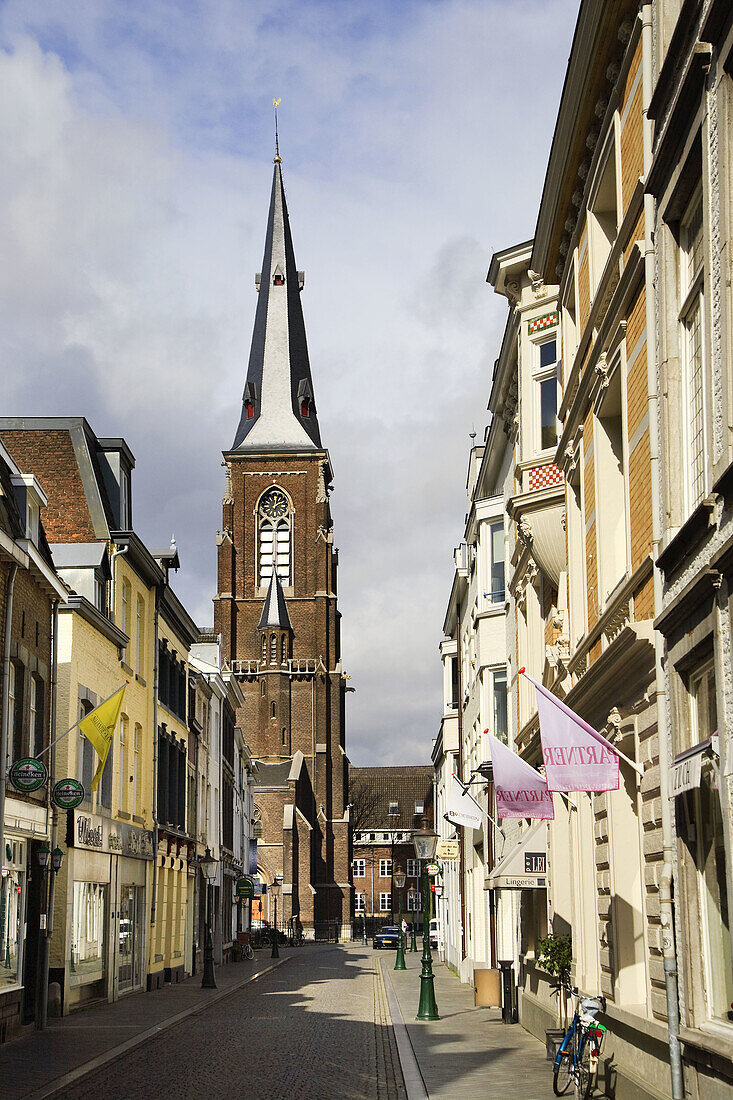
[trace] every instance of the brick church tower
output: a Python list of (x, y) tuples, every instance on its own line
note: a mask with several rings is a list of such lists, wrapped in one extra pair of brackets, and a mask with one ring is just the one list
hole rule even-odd
[(263, 830), (258, 845), (259, 872), (268, 886), (264, 913), (272, 921), (272, 897), (278, 897), (278, 924), (298, 916), (308, 937), (328, 929), (349, 936), (351, 899), (344, 716), (345, 678), (342, 670), (336, 588), (337, 552), (334, 547), (329, 498), (332, 476), (329, 455), (321, 443), (300, 297), (305, 277), (296, 267), (279, 155), (275, 161), (262, 271), (256, 278), (258, 298), (240, 422), (231, 449), (223, 451), (226, 476), (222, 530), (218, 536), (218, 590), (215, 600), (215, 629), (222, 634), (224, 659), (237, 677), (246, 700), (237, 720), (257, 762), (256, 801)]

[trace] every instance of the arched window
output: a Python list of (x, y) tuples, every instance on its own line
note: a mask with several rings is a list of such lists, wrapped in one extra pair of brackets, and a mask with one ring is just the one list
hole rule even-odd
[(277, 635), (273, 633), (270, 640), (270, 664), (277, 664)]
[(287, 645), (286, 636), (284, 633), (281, 637), (281, 664), (285, 665), (287, 657)]
[(286, 744), (286, 729), (284, 726), (282, 729), (282, 745), (285, 746)]
[(275, 567), (282, 586), (287, 587), (291, 584), (291, 526), (289, 501), (283, 490), (273, 486), (261, 498), (258, 510), (258, 553), (259, 585), (264, 588), (269, 582)]
[(271, 702), (271, 716), (272, 718), (276, 718), (276, 706), (275, 702)]
[[(263, 664), (267, 662), (267, 639), (265, 634), (263, 632), (262, 639), (262, 645), (261, 660)], [(264, 692), (264, 679), (263, 681), (263, 694)]]
[(261, 680), (261, 696), (265, 697), (264, 696), (266, 691), (266, 685), (264, 677)]

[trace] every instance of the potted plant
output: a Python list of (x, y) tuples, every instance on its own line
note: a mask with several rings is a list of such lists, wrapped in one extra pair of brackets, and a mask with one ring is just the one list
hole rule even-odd
[(538, 941), (537, 963), (556, 980), (552, 986), (558, 997), (560, 1027), (546, 1029), (546, 1046), (548, 1059), (553, 1061), (567, 1029), (567, 1009), (566, 988), (569, 983), (572, 960), (572, 942), (570, 934), (551, 933)]

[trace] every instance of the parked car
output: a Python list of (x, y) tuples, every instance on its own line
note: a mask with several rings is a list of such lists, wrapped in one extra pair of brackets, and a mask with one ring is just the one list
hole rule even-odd
[(386, 925), (376, 932), (373, 939), (373, 945), (374, 949), (391, 948), (397, 949), (399, 940), (399, 928), (395, 925)]
[(437, 918), (430, 919), (429, 932), (429, 940), (431, 948), (438, 948), (438, 922)]

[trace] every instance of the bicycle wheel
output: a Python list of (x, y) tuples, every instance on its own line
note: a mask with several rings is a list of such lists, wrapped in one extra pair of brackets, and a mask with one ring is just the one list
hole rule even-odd
[(561, 1096), (565, 1094), (573, 1078), (573, 1069), (575, 1042), (573, 1038), (568, 1044), (566, 1049), (561, 1051), (556, 1058), (553, 1073), (553, 1090), (556, 1096)]
[(592, 1041), (584, 1035), (581, 1039), (581, 1046), (576, 1065), (575, 1078), (575, 1094), (576, 1100), (588, 1100), (593, 1088), (595, 1073), (591, 1066), (591, 1059)]
[(252, 961), (254, 958), (254, 950), (250, 944), (246, 944), (243, 949), (244, 956), (248, 961)]

